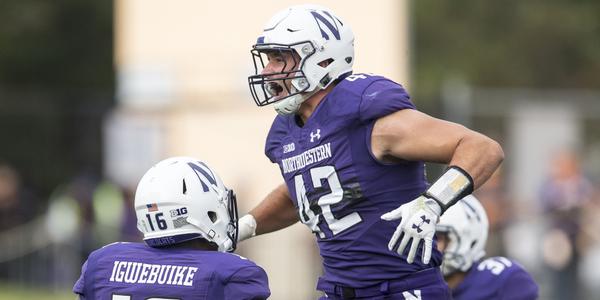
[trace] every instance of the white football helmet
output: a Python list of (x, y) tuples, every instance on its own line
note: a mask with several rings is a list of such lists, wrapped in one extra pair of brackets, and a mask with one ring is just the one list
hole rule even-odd
[[(350, 27), (328, 9), (324, 7), (315, 5), (300, 5), (290, 7), (275, 14), (265, 26), (262, 34), (258, 39), (251, 52), (253, 57), (255, 74), (248, 77), (251, 93), (257, 105), (262, 106), (277, 102), (275, 106), (276, 111), (281, 114), (291, 114), (297, 111), (301, 103), (318, 91), (324, 89), (337, 79), (352, 73), (352, 67), (354, 60), (354, 36)], [(283, 52), (295, 52), (300, 58), (291, 69), (284, 66), (279, 72), (261, 74), (266, 64), (266, 53)], [(323, 62), (329, 63), (319, 65)]]
[(135, 195), (135, 207), (137, 218), (137, 227), (144, 235), (144, 240), (149, 246), (158, 247), (175, 244), (198, 238), (202, 238), (214, 243), (218, 246), (218, 250), (222, 252), (235, 250), (237, 239), (237, 205), (235, 195), (232, 190), (227, 189), (217, 174), (204, 163), (196, 159), (188, 157), (173, 157), (160, 162), (147, 171), (139, 182)]
[(473, 195), (468, 195), (449, 208), (441, 217), (436, 229), (437, 233), (447, 234), (448, 242), (444, 251), (444, 256), (442, 266), (442, 272), (446, 276), (458, 271), (467, 272), (471, 266), (485, 255), (485, 249), (488, 233), (488, 219), (485, 210), (478, 200)]

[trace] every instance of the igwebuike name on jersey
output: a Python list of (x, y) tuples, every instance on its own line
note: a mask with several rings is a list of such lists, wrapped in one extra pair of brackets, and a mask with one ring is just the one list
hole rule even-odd
[(110, 282), (117, 282), (135, 284), (152, 284), (167, 285), (192, 286), (194, 277), (198, 269), (197, 267), (171, 265), (151, 264), (127, 261), (114, 261)]

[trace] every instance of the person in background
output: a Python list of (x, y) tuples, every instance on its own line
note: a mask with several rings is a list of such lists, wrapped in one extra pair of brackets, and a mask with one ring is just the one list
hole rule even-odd
[(29, 275), (28, 270), (37, 269), (36, 253), (27, 252), (22, 254), (22, 249), (29, 249), (32, 244), (23, 232), (31, 232), (31, 230), (27, 230), (40, 212), (39, 201), (35, 193), (24, 184), (21, 175), (15, 167), (6, 162), (0, 162), (0, 240), (4, 246), (0, 253), (0, 280), (5, 281), (20, 280)]
[[(250, 90), (257, 106), (273, 105), (279, 115), (275, 117), (266, 141), (265, 155), (279, 166), (283, 180), (261, 203), (240, 219), (240, 240), (286, 228), (300, 220), (315, 234), (323, 260), (324, 274), (317, 283), (317, 289), (325, 293), (329, 299), (378, 299), (386, 297), (430, 299), (448, 299), (450, 294), (439, 270), (441, 256), (433, 242), (436, 221), (445, 210), (483, 184), (503, 160), (502, 147), (492, 139), (458, 124), (440, 120), (418, 111), (401, 85), (385, 77), (366, 73), (353, 74), (354, 52), (354, 36), (349, 24), (329, 9), (315, 5), (300, 5), (287, 8), (275, 14), (264, 27), (251, 51), (256, 72), (248, 78)], [(425, 179), (424, 162), (445, 163), (449, 168), (430, 187)]]
[(553, 157), (550, 164), (550, 172), (541, 185), (539, 195), (540, 203), (548, 224), (542, 240), (542, 255), (547, 274), (551, 281), (551, 294), (554, 299), (583, 298), (580, 294), (581, 288), (578, 278), (579, 272), (578, 266), (580, 258), (586, 250), (580, 242), (585, 235), (584, 229), (591, 228), (585, 221), (585, 215), (592, 203), (593, 191), (593, 186), (591, 182), (583, 172), (581, 168), (579, 156), (572, 150), (562, 150)]
[(144, 235), (144, 243), (119, 242), (107, 245), (91, 253), (82, 267), (81, 276), (72, 289), (81, 299), (110, 299), (114, 300), (145, 299), (177, 299), (188, 300), (211, 299), (267, 299), (270, 295), (267, 276), (264, 270), (248, 259), (231, 253), (235, 250), (237, 241), (237, 204), (233, 191), (226, 188), (217, 173), (199, 160), (187, 157), (173, 157), (160, 162), (145, 173), (138, 185), (135, 195), (135, 207), (138, 228)]
[(499, 256), (484, 259), (488, 232), (488, 217), (482, 205), (474, 196), (469, 195), (447, 210), (436, 227), (437, 248), (443, 253), (442, 272), (445, 279), (452, 291), (453, 300), (499, 300), (503, 299), (518, 300), (527, 300), (538, 299), (538, 286), (532, 277), (523, 267), (513, 260)]

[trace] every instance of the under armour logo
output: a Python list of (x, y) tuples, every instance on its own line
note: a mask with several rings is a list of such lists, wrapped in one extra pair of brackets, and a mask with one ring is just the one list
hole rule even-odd
[(423, 230), (419, 227), (425, 223), (429, 224), (431, 220), (432, 219), (427, 219), (425, 215), (422, 215), (421, 218), (422, 220), (418, 225), (414, 224), (413, 223), (412, 228), (417, 230), (417, 233), (421, 233)]
[(321, 136), (320, 135), (320, 129), (318, 129), (317, 128), (316, 133), (310, 132), (310, 137), (311, 137), (310, 141), (313, 142), (314, 142), (315, 137), (318, 141), (319, 140)]

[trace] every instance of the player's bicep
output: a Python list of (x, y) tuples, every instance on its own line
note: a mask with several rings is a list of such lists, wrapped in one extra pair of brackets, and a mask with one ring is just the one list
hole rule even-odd
[(225, 299), (243, 299), (254, 300), (267, 299), (270, 295), (267, 276), (264, 270), (256, 265), (252, 267), (245, 267), (239, 270), (231, 276), (225, 287)]
[(371, 137), (371, 144), (374, 156), (381, 161), (393, 161), (397, 159), (417, 161), (426, 161), (444, 163), (448, 163), (451, 159), (455, 150), (462, 139), (471, 134), (470, 130), (461, 125), (432, 117), (416, 110), (408, 109), (404, 109), (381, 118), (376, 121), (374, 125)]

